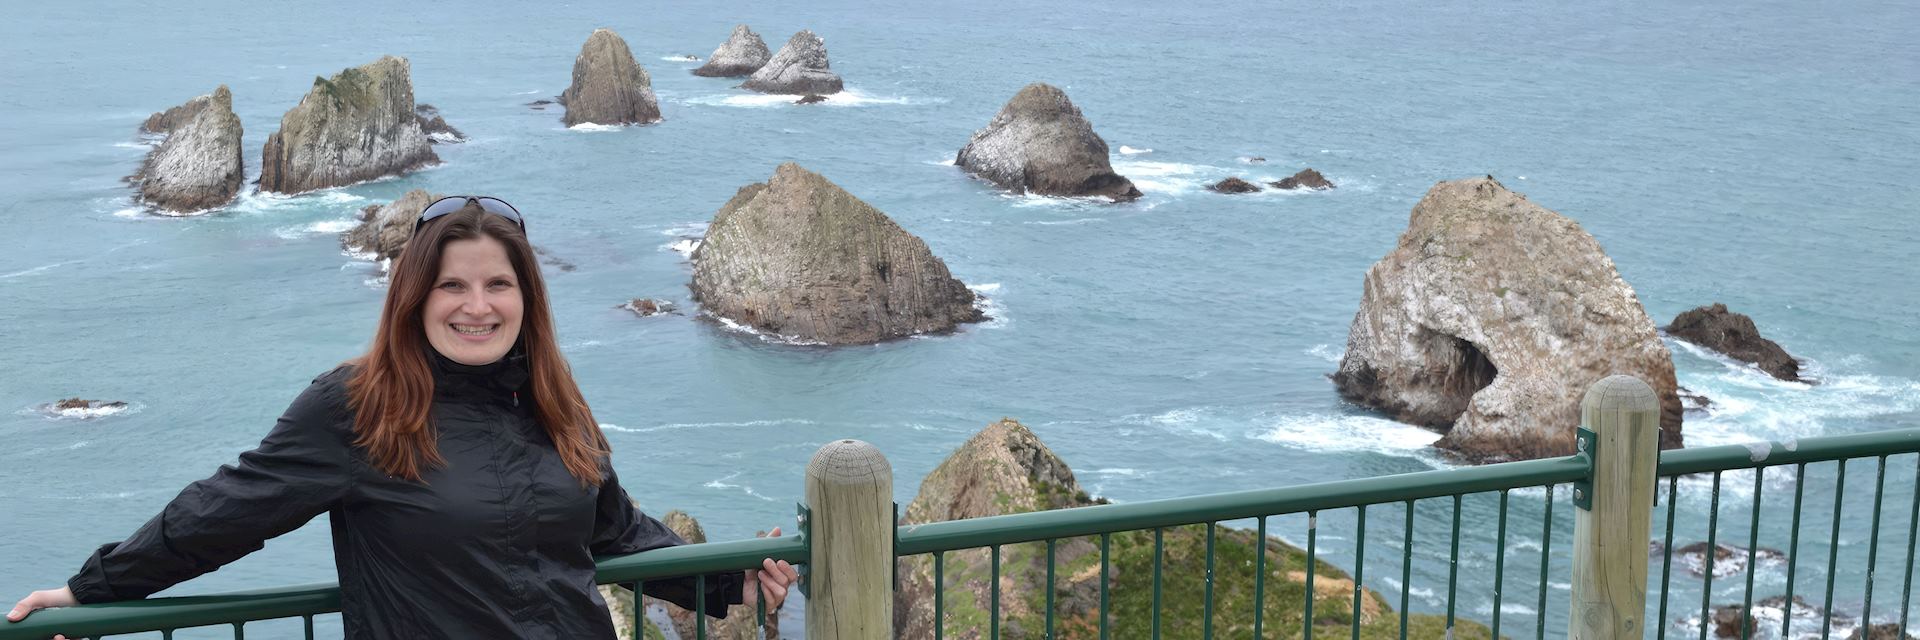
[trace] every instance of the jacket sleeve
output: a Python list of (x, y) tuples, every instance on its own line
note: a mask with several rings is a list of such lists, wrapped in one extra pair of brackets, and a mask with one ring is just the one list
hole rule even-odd
[[(626, 555), (664, 547), (686, 544), (685, 540), (661, 522), (640, 511), (621, 486), (609, 463), (598, 494), (595, 527), (589, 550), (596, 557)], [(706, 575), (706, 615), (716, 618), (726, 618), (728, 606), (741, 603), (744, 572)], [(696, 610), (696, 582), (693, 576), (645, 582), (643, 586), (644, 595), (668, 601), (688, 611)]]
[(351, 465), (345, 431), (344, 373), (338, 369), (316, 380), (289, 408), (257, 448), (241, 454), (236, 464), (224, 465), (208, 478), (192, 483), (126, 540), (101, 546), (67, 583), (81, 604), (138, 599), (218, 568), (263, 547), (264, 541), (300, 527), (344, 496), (351, 483)]

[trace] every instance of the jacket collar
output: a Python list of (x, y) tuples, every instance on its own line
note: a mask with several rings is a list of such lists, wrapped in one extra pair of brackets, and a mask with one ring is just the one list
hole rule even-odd
[(497, 361), (482, 365), (466, 365), (451, 360), (429, 346), (425, 349), (434, 378), (436, 398), (475, 401), (508, 399), (523, 386), (530, 377), (529, 366), (524, 351), (517, 345), (508, 355)]

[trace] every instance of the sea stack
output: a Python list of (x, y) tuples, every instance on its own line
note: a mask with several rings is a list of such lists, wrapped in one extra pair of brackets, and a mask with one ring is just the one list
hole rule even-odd
[(760, 93), (803, 95), (811, 94), (828, 95), (843, 91), (843, 80), (830, 69), (827, 51), (823, 39), (809, 30), (802, 30), (794, 35), (784, 47), (761, 67), (741, 86)]
[(984, 128), (976, 132), (956, 156), (955, 165), (999, 186), (1015, 192), (1057, 196), (1103, 196), (1119, 202), (1138, 198), (1141, 194), (1129, 180), (1113, 172), (1106, 142), (1094, 132), (1090, 123), (1062, 90), (1044, 83), (1031, 83), (1019, 91)]
[(369, 205), (362, 210), (359, 224), (341, 235), (342, 248), (366, 255), (377, 261), (396, 258), (404, 248), (423, 209), (443, 196), (420, 189), (413, 189), (392, 202), (382, 205)]
[(884, 214), (821, 176), (793, 163), (784, 163), (768, 182), (746, 185), (718, 211), (693, 255), (693, 295), (708, 314), (793, 340), (834, 345), (871, 343), (918, 334), (952, 331), (958, 324), (983, 320), (974, 295), (921, 240), (900, 227)]
[(233, 113), (231, 92), (226, 85), (220, 85), (213, 93), (197, 97), (182, 105), (154, 115), (141, 127), (144, 131), (166, 134), (166, 138), (147, 155), (138, 171), (129, 178), (137, 184), (140, 199), (164, 215), (188, 215), (223, 206), (235, 198), (244, 184), (243, 131), (241, 120)]
[(1723, 303), (1709, 305), (1680, 313), (1666, 329), (1669, 335), (1722, 353), (1734, 359), (1752, 364), (1776, 378), (1784, 381), (1805, 382), (1799, 375), (1799, 362), (1773, 341), (1762, 336), (1751, 318), (1743, 314), (1729, 311)]
[(1671, 357), (1632, 288), (1622, 280), (1597, 241), (1572, 220), (1527, 200), (1490, 177), (1437, 183), (1416, 206), (1396, 248), (1369, 269), (1344, 356), (1333, 379), (1343, 398), (1393, 415), (1398, 420), (1446, 432), (1437, 445), (1480, 461), (1572, 455), (1581, 399), (1592, 384), (1611, 374), (1634, 374), (1652, 387), (1661, 401), (1661, 448), (1681, 446), (1681, 409)]
[(263, 149), (260, 190), (290, 194), (353, 184), (386, 176), (399, 175), (439, 162), (414, 110), (415, 106), (408, 60), (387, 55), (367, 65), (347, 69), (329, 78), (316, 78), (309, 94), (283, 116), (279, 130), (270, 135)]
[(1336, 186), (1317, 170), (1308, 168), (1286, 178), (1270, 183), (1273, 188), (1284, 190), (1307, 189), (1314, 190), (1321, 190), (1332, 189)]
[(695, 75), (706, 77), (738, 77), (751, 75), (767, 64), (771, 56), (769, 49), (760, 36), (743, 23), (735, 26), (729, 38), (711, 54), (705, 64), (691, 72)]
[(559, 102), (567, 108), (562, 121), (569, 127), (585, 123), (612, 125), (646, 124), (661, 121), (661, 114), (647, 72), (635, 60), (626, 42), (612, 30), (601, 28), (594, 31), (583, 45), (574, 65), (571, 84), (560, 97)]

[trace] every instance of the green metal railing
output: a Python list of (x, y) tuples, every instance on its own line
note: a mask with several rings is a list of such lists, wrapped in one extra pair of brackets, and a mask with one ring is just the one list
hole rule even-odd
[[(1160, 638), (1174, 622), (1162, 614), (1170, 572), (1163, 573), (1168, 536), (1182, 527), (1204, 527), (1204, 574), (1199, 630), (1174, 633), (1201, 637), (1374, 637), (1386, 621), (1362, 622), (1370, 594), (1367, 570), (1368, 512), (1400, 513), (1400, 530), (1371, 542), (1401, 551), (1398, 576), (1399, 605), (1395, 629), (1379, 637), (1500, 637), (1511, 632), (1503, 607), (1533, 605), (1533, 637), (1548, 638), (1551, 581), (1568, 562), (1554, 555), (1556, 485), (1591, 480), (1590, 459), (1583, 455), (1199, 496), (1016, 514), (898, 527), (892, 553), (901, 559), (928, 557), (934, 586), (931, 603), (901, 603), (911, 607), (932, 607), (934, 639), (952, 633), (957, 614), (946, 600), (949, 555), (973, 549), (989, 549), (991, 579), (984, 637), (999, 638), (1003, 630), (1002, 565), (1009, 545), (1044, 545), (1045, 583), (1042, 627), (1020, 629), (1022, 637), (1113, 637), (1121, 620), (1146, 620), (1147, 636)], [(1666, 483), (1655, 511), (1666, 515), (1656, 532), (1666, 553), (1647, 590), (1659, 596), (1644, 635), (1666, 639), (1676, 627), (1698, 625), (1697, 638), (1712, 636), (1715, 570), (1724, 473), (1753, 473), (1738, 638), (1755, 637), (1754, 584), (1764, 521), (1760, 514), (1769, 469), (1779, 478), (1790, 468), (1793, 490), (1783, 617), (1778, 630), (1757, 630), (1766, 637), (1800, 637), (1813, 632), (1794, 623), (1795, 589), (1806, 549), (1802, 535), (1804, 492), (1829, 463), (1834, 467), (1832, 518), (1827, 532), (1820, 636), (1831, 637), (1836, 589), (1864, 589), (1859, 620), (1873, 621), (1876, 585), (1900, 584), (1898, 618), (1882, 615), (1907, 630), (1912, 592), (1916, 526), (1920, 521), (1920, 456), (1914, 456), (1914, 482), (1896, 474), (1892, 489), (1908, 495), (1904, 566), (1897, 582), (1880, 579), (1883, 514), (1888, 466), (1920, 452), (1920, 428), (1756, 444), (1664, 451), (1656, 469)], [(167, 598), (40, 611), (21, 623), (0, 625), (0, 640), (46, 637), (57, 631), (72, 637), (159, 631), (168, 639), (176, 629), (230, 624), (235, 638), (243, 638), (247, 622), (298, 617), (311, 638), (314, 616), (338, 611), (336, 586), (325, 584), (217, 595)], [(818, 550), (803, 536), (677, 546), (600, 562), (598, 580), (634, 589), (636, 635), (645, 612), (639, 598), (647, 581), (757, 568), (764, 557), (806, 564)], [(1298, 628), (1275, 629), (1268, 624), (1270, 519), (1306, 516), (1303, 614)], [(1709, 483), (1699, 619), (1671, 620), (1676, 509), (1699, 482)], [(1351, 511), (1353, 528), (1352, 597), (1344, 625), (1327, 625), (1314, 616), (1316, 569), (1323, 518)], [(1098, 630), (1066, 631), (1058, 627), (1056, 552), (1065, 542), (1098, 540)], [(1468, 550), (1469, 554), (1492, 554), (1492, 574), (1470, 576), (1473, 589), (1490, 588), (1491, 610), (1484, 625), (1462, 621), (1459, 593), (1463, 579), (1462, 511), (1486, 498), (1498, 511), (1490, 551)], [(1420, 512), (1447, 527), (1444, 604), (1427, 608), (1444, 612), (1444, 627), (1423, 626), (1412, 612)], [(1251, 606), (1232, 612), (1217, 606), (1221, 590), (1246, 588), (1216, 575), (1216, 546), (1227, 522), (1250, 520), (1257, 551), (1251, 560)], [(1152, 535), (1151, 595), (1148, 611), (1116, 611), (1113, 572), (1117, 537)], [(1528, 545), (1512, 542), (1508, 511), (1536, 489), (1541, 493), (1538, 553), (1510, 554)], [(1850, 460), (1874, 460), (1871, 516), (1847, 518), (1848, 502), (1846, 468)], [(1835, 578), (1850, 568), (1837, 565), (1849, 526), (1867, 529), (1864, 585), (1842, 585)], [(1535, 593), (1512, 597), (1508, 592), (1509, 557), (1539, 564)], [(1483, 531), (1477, 526), (1466, 536), (1478, 540)]]

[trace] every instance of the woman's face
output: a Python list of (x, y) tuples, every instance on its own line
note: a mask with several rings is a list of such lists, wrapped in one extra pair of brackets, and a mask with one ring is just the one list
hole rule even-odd
[(485, 236), (475, 239), (449, 241), (444, 247), (437, 275), (422, 312), (425, 335), (432, 347), (442, 355), (460, 364), (481, 365), (498, 361), (509, 351), (519, 335), (523, 314), (523, 300), (517, 276), (508, 258), (505, 246), (497, 240)]

